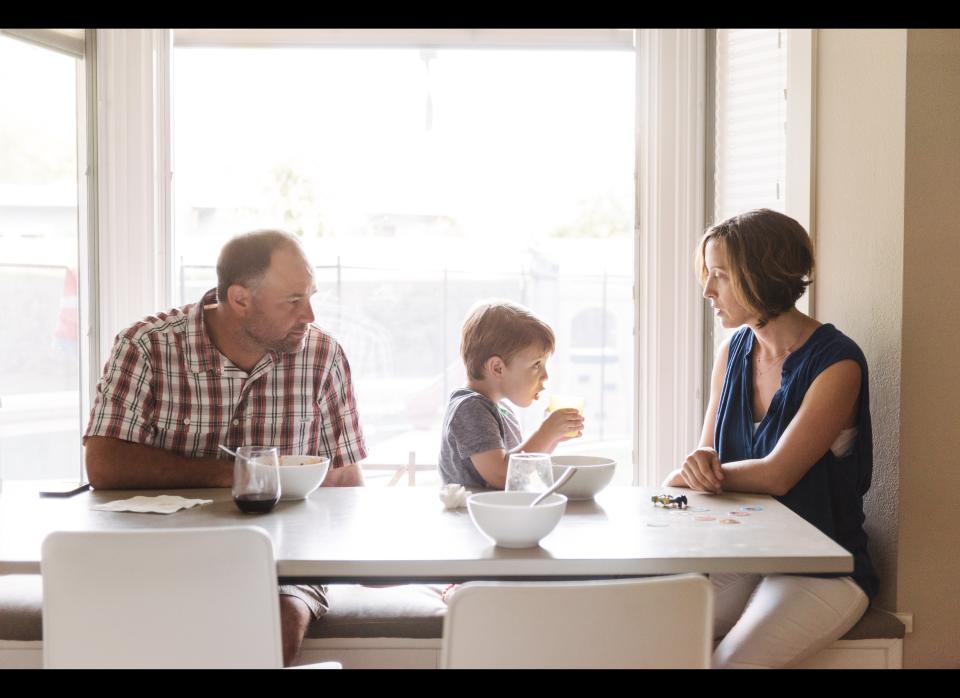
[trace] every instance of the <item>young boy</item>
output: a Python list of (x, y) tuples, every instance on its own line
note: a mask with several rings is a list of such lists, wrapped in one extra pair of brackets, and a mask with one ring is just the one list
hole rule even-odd
[(538, 398), (548, 377), (545, 363), (556, 347), (552, 329), (525, 307), (506, 301), (483, 301), (474, 306), (467, 316), (462, 331), (460, 351), (468, 374), (467, 386), (452, 392), (444, 417), (441, 447), (438, 466), (443, 484), (455, 483), (471, 488), (504, 488), (509, 457), (514, 451), (549, 453), (561, 442), (575, 437), (566, 433), (582, 434), (583, 418), (576, 409), (555, 410), (527, 440), (523, 441), (517, 416), (501, 401), (504, 397), (519, 407), (527, 407)]

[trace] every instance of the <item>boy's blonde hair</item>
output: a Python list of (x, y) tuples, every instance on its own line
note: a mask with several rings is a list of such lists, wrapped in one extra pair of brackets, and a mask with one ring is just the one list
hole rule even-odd
[(462, 328), (460, 353), (470, 378), (480, 380), (484, 378), (484, 365), (491, 356), (498, 356), (508, 363), (518, 353), (531, 346), (536, 345), (547, 353), (553, 353), (555, 346), (555, 336), (551, 328), (524, 306), (504, 300), (492, 299), (478, 302), (468, 313)]

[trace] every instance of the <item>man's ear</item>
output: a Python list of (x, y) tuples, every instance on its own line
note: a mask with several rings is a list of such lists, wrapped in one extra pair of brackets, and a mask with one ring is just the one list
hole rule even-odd
[(233, 312), (242, 317), (248, 315), (252, 307), (252, 294), (249, 289), (239, 284), (233, 284), (228, 288), (227, 295), (227, 302)]
[(484, 363), (485, 375), (491, 378), (501, 378), (505, 367), (505, 363), (501, 357), (497, 355), (495, 355), (488, 358)]

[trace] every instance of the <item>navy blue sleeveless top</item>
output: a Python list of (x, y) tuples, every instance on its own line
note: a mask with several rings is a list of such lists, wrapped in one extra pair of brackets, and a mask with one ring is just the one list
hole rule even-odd
[[(782, 367), (781, 386), (774, 395), (767, 412), (754, 433), (751, 395), (752, 383), (752, 352), (755, 336), (750, 327), (740, 328), (731, 339), (726, 370), (715, 427), (715, 447), (722, 463), (765, 457), (771, 452), (798, 411), (808, 389), (820, 373), (833, 364), (848, 359), (856, 361), (862, 371), (855, 444), (849, 455), (838, 459), (829, 449), (790, 491), (777, 499), (849, 551), (854, 559), (853, 579), (871, 599), (876, 595), (879, 582), (867, 552), (867, 536), (863, 528), (864, 517), (862, 499), (871, 484), (872, 468), (872, 430), (869, 406), (868, 373), (865, 357), (859, 347), (830, 323), (817, 328), (805, 344), (787, 357)], [(827, 577), (846, 576), (841, 574), (820, 574), (806, 576)]]

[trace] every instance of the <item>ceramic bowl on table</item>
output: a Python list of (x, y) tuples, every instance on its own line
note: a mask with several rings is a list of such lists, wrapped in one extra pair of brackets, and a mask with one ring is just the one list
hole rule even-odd
[(321, 485), (327, 474), (330, 462), (329, 457), (315, 456), (287, 455), (280, 457), (279, 469), (281, 490), (281, 500), (303, 500)]
[(614, 475), (616, 467), (616, 461), (608, 458), (582, 455), (555, 455), (551, 457), (553, 468), (553, 475), (555, 482), (569, 466), (574, 466), (576, 470), (573, 477), (559, 489), (558, 493), (563, 494), (571, 500), (590, 500), (610, 483)]
[(476, 527), (498, 546), (509, 548), (524, 548), (537, 546), (539, 542), (554, 530), (564, 513), (568, 497), (558, 494), (552, 494), (534, 508), (529, 506), (539, 493), (527, 492), (498, 492), (473, 493), (467, 500), (468, 512)]

